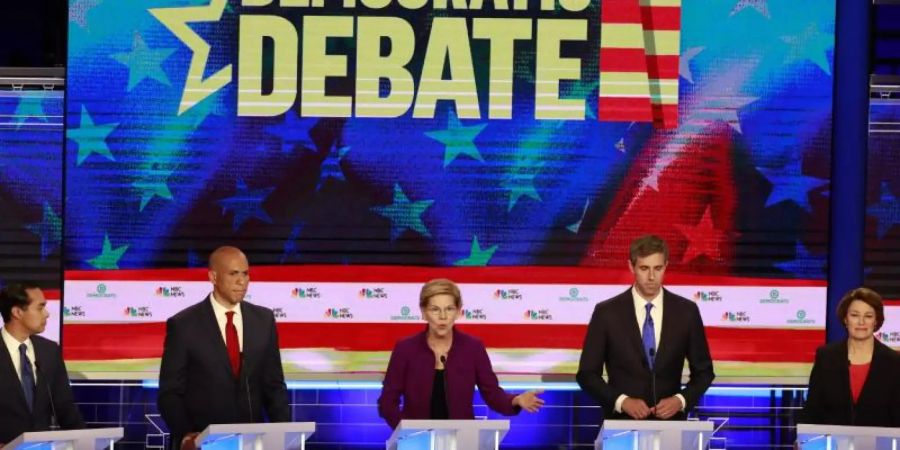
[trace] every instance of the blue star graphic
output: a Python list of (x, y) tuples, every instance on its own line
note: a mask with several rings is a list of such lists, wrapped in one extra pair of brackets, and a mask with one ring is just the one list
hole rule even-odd
[(300, 118), (298, 113), (294, 112), (287, 112), (284, 117), (284, 122), (278, 125), (267, 126), (265, 129), (268, 134), (281, 138), (282, 142), (282, 153), (291, 153), (296, 145), (306, 149), (315, 150), (316, 146), (309, 136), (309, 132), (317, 122), (312, 119), (304, 119)]
[(113, 248), (110, 240), (108, 234), (105, 234), (103, 243), (101, 253), (95, 257), (87, 261), (90, 265), (96, 269), (105, 270), (119, 269), (118, 262), (129, 247), (129, 245), (124, 245), (119, 247)]
[(47, 122), (47, 118), (43, 106), (43, 101), (44, 97), (42, 93), (38, 92), (39, 93), (26, 95), (21, 97), (14, 113), (14, 121), (17, 130), (30, 119), (35, 119), (43, 122)]
[(823, 70), (826, 74), (831, 75), (831, 67), (826, 52), (834, 46), (833, 35), (820, 32), (816, 23), (810, 23), (799, 35), (784, 36), (780, 39), (791, 47), (788, 54), (789, 60), (806, 59), (810, 61)]
[(144, 169), (140, 169), (138, 177), (131, 185), (140, 192), (141, 200), (139, 210), (143, 211), (153, 198), (158, 196), (163, 199), (169, 200), (173, 200), (173, 195), (168, 185), (168, 178), (173, 173), (173, 169), (160, 168), (161, 164), (155, 163)]
[(539, 172), (544, 165), (544, 161), (539, 161), (532, 157), (520, 157), (511, 171), (507, 173), (501, 183), (502, 188), (509, 190), (509, 195), (508, 212), (512, 210), (523, 196), (540, 202), (543, 201), (535, 187), (534, 182)]
[(824, 279), (827, 260), (824, 255), (813, 255), (800, 241), (796, 241), (796, 257), (794, 260), (775, 264), (776, 267), (786, 272), (793, 274), (798, 278), (815, 279)]
[(80, 127), (74, 128), (70, 128), (67, 133), (67, 138), (73, 140), (78, 144), (77, 159), (76, 166), (80, 166), (91, 154), (96, 153), (112, 161), (116, 161), (106, 142), (107, 138), (119, 124), (117, 123), (112, 123), (96, 126), (86, 107), (82, 105), (81, 122)]
[(167, 86), (171, 86), (171, 82), (162, 68), (162, 63), (175, 52), (176, 48), (168, 48), (152, 49), (148, 47), (139, 33), (135, 33), (131, 51), (111, 55), (111, 57), (128, 68), (129, 76), (126, 91), (130, 92), (133, 88), (143, 80), (149, 78), (157, 81)]
[(443, 167), (446, 167), (454, 161), (461, 155), (465, 155), (483, 163), (484, 159), (475, 144), (474, 140), (488, 124), (481, 124), (470, 126), (463, 126), (455, 112), (451, 111), (448, 115), (447, 120), (447, 128), (443, 130), (431, 131), (424, 133), (429, 137), (440, 142), (445, 146)]
[(488, 265), (489, 261), (499, 246), (497, 244), (486, 249), (482, 249), (478, 241), (477, 236), (474, 236), (469, 255), (465, 258), (456, 261), (453, 265), (456, 266), (479, 266), (483, 267)]
[(280, 261), (283, 264), (296, 261), (300, 253), (298, 248), (297, 241), (304, 226), (300, 223), (298, 223), (293, 226), (290, 234), (285, 241), (283, 248), (283, 252)]
[(890, 231), (892, 227), (900, 222), (900, 201), (893, 195), (887, 182), (883, 182), (881, 186), (881, 192), (880, 201), (872, 205), (867, 208), (867, 214), (878, 218), (877, 235), (880, 240)]
[(343, 158), (350, 149), (349, 145), (338, 147), (336, 141), (323, 161), (321, 167), (319, 179), (316, 188), (319, 192), (329, 178), (338, 181), (346, 181), (341, 164)]
[(229, 210), (234, 211), (233, 226), (233, 231), (237, 231), (248, 219), (255, 218), (266, 223), (273, 223), (272, 219), (263, 208), (262, 204), (275, 188), (265, 188), (252, 190), (247, 187), (243, 180), (238, 180), (235, 195), (230, 197), (219, 200), (218, 203), (223, 209), (223, 216)]
[(60, 245), (62, 237), (62, 221), (49, 204), (45, 202), (43, 208), (43, 217), (42, 222), (29, 224), (25, 227), (41, 238), (41, 256), (42, 260), (46, 259)]
[(765, 205), (767, 207), (774, 205), (783, 201), (792, 201), (810, 213), (812, 209), (808, 199), (809, 192), (828, 183), (828, 180), (802, 175), (801, 162), (798, 158), (777, 169), (757, 168), (768, 180), (773, 186)]
[(411, 201), (403, 191), (399, 184), (395, 184), (394, 189), (393, 203), (386, 206), (371, 207), (373, 211), (391, 221), (391, 240), (395, 240), (407, 229), (417, 232), (427, 237), (431, 237), (430, 233), (422, 220), (422, 214), (433, 204), (434, 200)]

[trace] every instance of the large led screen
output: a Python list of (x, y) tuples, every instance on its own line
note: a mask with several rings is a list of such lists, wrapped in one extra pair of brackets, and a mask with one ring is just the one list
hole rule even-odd
[(239, 245), (253, 265), (248, 300), (275, 309), (286, 372), (292, 378), (356, 375), (378, 377), (396, 340), (424, 328), (417, 302), (419, 286), (431, 277), (448, 277), (462, 284), (464, 307), (460, 327), (484, 339), (499, 373), (537, 376), (574, 373), (592, 306), (628, 288), (627, 245), (646, 232), (660, 234), (672, 247), (666, 285), (700, 306), (720, 380), (806, 378), (816, 347), (824, 342), (834, 25), (834, 3), (821, 1), (581, 0), (406, 0), (70, 1), (66, 160), (64, 353), (70, 368), (88, 377), (112, 373), (144, 378), (156, 377), (167, 316), (203, 299), (210, 289), (204, 268), (209, 251), (222, 244)]

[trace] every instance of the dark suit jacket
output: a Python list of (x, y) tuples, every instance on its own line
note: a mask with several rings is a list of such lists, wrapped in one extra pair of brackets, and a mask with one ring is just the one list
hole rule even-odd
[(263, 410), (271, 422), (290, 422), (291, 414), (281, 361), (274, 315), (269, 309), (242, 301), (243, 339), (242, 370), (238, 380), (233, 376), (226, 347), (217, 323), (209, 297), (203, 301), (185, 309), (167, 320), (167, 329), (161, 366), (158, 406), (163, 418), (170, 429), (173, 447), (178, 448), (184, 435), (190, 432), (199, 432), (211, 424), (263, 422), (264, 418)]
[(819, 347), (810, 377), (807, 401), (799, 417), (798, 423), (895, 427), (900, 426), (900, 364), (900, 355), (876, 339), (870, 369), (856, 405), (852, 401), (849, 374), (848, 345), (846, 339)]
[[(651, 372), (644, 356), (641, 336), (638, 328), (631, 289), (596, 306), (587, 331), (576, 377), (580, 387), (601, 404), (606, 418), (629, 418), (626, 414), (614, 413), (615, 400), (621, 395), (643, 399), (649, 406), (653, 405), (654, 393)], [(655, 357), (655, 398), (659, 400), (680, 393), (686, 400), (685, 412), (693, 408), (714, 379), (713, 366), (699, 309), (693, 302), (664, 290), (662, 329)], [(681, 379), (685, 358), (689, 362), (690, 380), (685, 388), (681, 389)], [(605, 367), (608, 374), (608, 382), (601, 378)], [(674, 418), (685, 418), (686, 414), (677, 414)]]
[[(8, 443), (24, 432), (49, 430), (52, 412), (55, 408), (58, 424), (63, 429), (79, 429), (85, 426), (81, 416), (74, 402), (65, 365), (62, 359), (59, 346), (54, 342), (39, 336), (31, 336), (35, 354), (35, 361), (38, 366), (37, 380), (33, 412), (28, 411), (21, 383), (5, 344), (0, 349), (0, 443)], [(51, 407), (51, 393), (53, 402)]]
[[(378, 400), (379, 415), (384, 418), (391, 427), (395, 428), (401, 419), (429, 419), (433, 382), (435, 375), (435, 356), (427, 343), (427, 330), (399, 341), (392, 352), (383, 383), (382, 393)], [(446, 390), (449, 419), (473, 419), (473, 398), (476, 384), (482, 397), (491, 409), (505, 415), (516, 415), (521, 409), (511, 405), (514, 395), (508, 394), (500, 387), (483, 343), (479, 339), (454, 329), (452, 344), (445, 363)], [(400, 408), (400, 397), (403, 397), (403, 409)]]

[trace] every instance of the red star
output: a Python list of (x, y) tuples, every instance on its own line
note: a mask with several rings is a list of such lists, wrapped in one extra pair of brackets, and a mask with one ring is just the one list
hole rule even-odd
[(688, 246), (684, 254), (681, 262), (685, 264), (690, 262), (701, 255), (705, 255), (710, 258), (717, 261), (722, 260), (720, 249), (720, 244), (724, 239), (726, 233), (715, 228), (712, 218), (711, 205), (708, 205), (702, 217), (696, 225), (692, 226), (675, 224), (676, 228), (685, 236), (688, 242)]

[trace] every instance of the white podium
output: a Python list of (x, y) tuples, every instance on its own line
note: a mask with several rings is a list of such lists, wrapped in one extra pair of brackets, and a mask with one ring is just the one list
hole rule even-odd
[(703, 450), (707, 448), (711, 436), (714, 430), (714, 424), (708, 421), (650, 420), (605, 420), (594, 445), (595, 450)]
[(197, 441), (203, 450), (214, 449), (257, 450), (304, 450), (307, 438), (315, 432), (315, 422), (295, 422), (293, 423), (254, 423), (232, 424), (216, 424), (210, 425), (197, 437)]
[(797, 424), (797, 441), (801, 449), (808, 450), (818, 449), (839, 450), (900, 450), (900, 428), (847, 426), (802, 424)]
[(402, 420), (386, 443), (386, 450), (410, 450), (419, 449), (442, 450), (496, 450), (509, 429), (509, 420)]
[(22, 450), (26, 449), (41, 450), (101, 450), (114, 448), (114, 443), (124, 436), (124, 430), (121, 426), (116, 428), (103, 428), (34, 432), (26, 432), (16, 438), (5, 446), (3, 450)]

